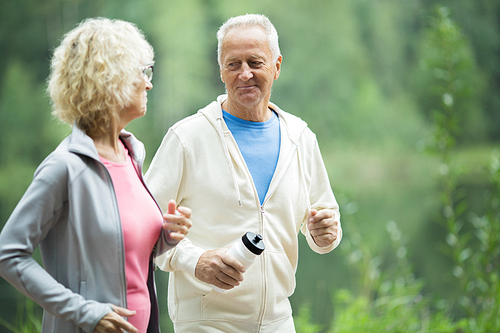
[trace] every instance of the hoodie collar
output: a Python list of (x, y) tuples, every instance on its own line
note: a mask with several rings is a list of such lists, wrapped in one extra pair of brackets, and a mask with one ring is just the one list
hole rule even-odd
[[(307, 124), (301, 119), (283, 111), (278, 106), (273, 103), (269, 102), (269, 107), (275, 111), (278, 115), (280, 119), (281, 124), (284, 125), (290, 138), (294, 144), (298, 144), (299, 139), (303, 132), (307, 128)], [(227, 98), (227, 94), (224, 94), (217, 97), (217, 100), (213, 102), (204, 108), (198, 111), (201, 113), (208, 119), (215, 128), (219, 129), (219, 126), (216, 121), (223, 118), (222, 110), (221, 106)], [(222, 130), (226, 131), (229, 129), (224, 128), (225, 124), (223, 121), (223, 126)]]
[[(299, 118), (283, 111), (273, 103), (269, 103), (269, 107), (273, 109), (278, 115), (280, 119), (280, 125), (285, 129), (282, 132), (282, 139), (285, 131), (288, 134), (284, 134), (291, 140), (281, 140), (280, 156), (277, 167), (278, 175), (278, 180), (273, 182), (275, 188), (284, 175), (298, 146), (299, 138), (307, 127), (307, 124)], [(227, 95), (220, 95), (215, 101), (199, 111), (199, 113), (203, 114), (216, 130), (220, 137), (229, 167), (237, 197), (239, 206), (242, 207), (241, 195), (236, 177), (236, 174), (231, 159), (228, 145), (225, 138), (230, 132), (226, 124), (223, 120), (221, 104), (227, 99)], [(286, 155), (282, 159), (282, 154)]]

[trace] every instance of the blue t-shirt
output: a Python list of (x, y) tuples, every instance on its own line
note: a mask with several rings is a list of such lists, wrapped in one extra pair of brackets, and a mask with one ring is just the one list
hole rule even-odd
[(279, 118), (275, 112), (272, 112), (272, 117), (268, 120), (264, 122), (255, 122), (244, 120), (234, 116), (223, 110), (223, 118), (236, 141), (244, 159), (250, 172), (259, 197), (260, 203), (262, 205), (278, 162), (280, 147), (280, 127)]

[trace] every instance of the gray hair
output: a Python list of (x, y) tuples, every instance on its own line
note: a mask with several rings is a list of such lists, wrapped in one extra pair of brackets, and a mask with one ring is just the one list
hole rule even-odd
[(277, 60), (280, 55), (280, 50), (278, 42), (278, 35), (274, 26), (266, 16), (259, 14), (246, 14), (239, 16), (230, 18), (220, 27), (217, 33), (218, 44), (217, 51), (219, 66), (222, 62), (221, 56), (223, 40), (226, 36), (227, 32), (235, 28), (257, 26), (262, 28), (268, 37), (268, 44), (273, 56), (273, 63)]

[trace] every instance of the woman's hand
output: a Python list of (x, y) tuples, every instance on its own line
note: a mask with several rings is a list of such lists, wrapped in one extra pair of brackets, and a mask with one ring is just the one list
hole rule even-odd
[(177, 207), (177, 212), (176, 209), (176, 202), (173, 200), (169, 200), (168, 206), (167, 213), (164, 214), (163, 219), (164, 219), (163, 228), (170, 231), (170, 237), (176, 241), (180, 241), (185, 238), (188, 233), (189, 229), (192, 225), (191, 219), (191, 209), (181, 206)]
[(137, 333), (137, 329), (122, 317), (130, 317), (136, 314), (136, 311), (133, 311), (113, 305), (113, 312), (111, 312), (106, 315), (99, 321), (94, 330), (94, 333), (115, 333), (113, 332), (121, 333), (125, 332), (132, 333)]

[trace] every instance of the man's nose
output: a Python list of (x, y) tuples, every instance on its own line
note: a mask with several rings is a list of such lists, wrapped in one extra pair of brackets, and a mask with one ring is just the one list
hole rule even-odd
[(250, 80), (253, 76), (252, 70), (248, 64), (244, 63), (243, 64), (241, 68), (242, 68), (242, 70), (240, 74), (240, 78), (242, 81), (246, 81)]

